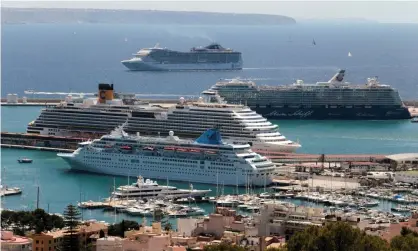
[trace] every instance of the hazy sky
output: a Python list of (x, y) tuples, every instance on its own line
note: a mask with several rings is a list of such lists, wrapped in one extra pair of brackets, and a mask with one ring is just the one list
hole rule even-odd
[(95, 8), (118, 9), (145, 9), (183, 11), (200, 11), (219, 12), (242, 13), (256, 13), (285, 15), (299, 19), (319, 19), (342, 18), (361, 18), (383, 22), (391, 22), (418, 23), (418, 1), (312, 1), (208, 1), (203, 1), (199, 0), (191, 1), (76, 1), (2, 1), (2, 6), (7, 7), (38, 7), (61, 8)]

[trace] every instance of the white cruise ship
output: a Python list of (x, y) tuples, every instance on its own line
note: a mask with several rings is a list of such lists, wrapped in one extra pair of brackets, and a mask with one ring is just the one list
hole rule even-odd
[(120, 62), (130, 70), (135, 71), (173, 71), (196, 70), (241, 70), (243, 65), (241, 53), (228, 48), (224, 48), (219, 44), (213, 43), (204, 47), (193, 48), (188, 52), (176, 51), (165, 48), (161, 48), (157, 45), (152, 48), (144, 48), (134, 54), (133, 58)]
[(124, 132), (121, 125), (111, 133), (93, 141), (80, 143), (80, 148), (70, 154), (62, 153), (57, 154), (68, 162), (73, 170), (122, 176), (141, 175), (147, 178), (156, 179), (166, 179), (190, 182), (231, 185), (249, 185), (262, 186), (271, 184), (276, 167), (270, 160), (252, 151), (250, 145), (236, 145), (224, 143), (221, 138), (219, 130), (211, 128), (194, 141), (180, 139), (171, 131), (169, 136), (165, 138), (155, 137), (132, 136)]
[(293, 152), (300, 147), (300, 144), (289, 140), (279, 132), (278, 126), (271, 123), (265, 118), (243, 105), (234, 104), (212, 103), (205, 102), (203, 98), (196, 102), (187, 102), (181, 97), (179, 103), (168, 108), (156, 105), (145, 104), (139, 105), (123, 105), (122, 101), (113, 99), (113, 85), (99, 84), (99, 97), (97, 101), (90, 99), (82, 104), (77, 105), (64, 103), (58, 106), (45, 108), (37, 119), (28, 125), (27, 132), (45, 135), (68, 136), (88, 138), (97, 138), (108, 133), (116, 127), (126, 122), (125, 131), (132, 134), (140, 133), (144, 135), (157, 136), (167, 136), (170, 131), (175, 131), (177, 135), (183, 138), (196, 138), (208, 129), (215, 127), (219, 129), (225, 141), (234, 144), (250, 144), (253, 150), (257, 151), (284, 152)]
[(190, 185), (190, 189), (179, 189), (173, 186), (164, 186), (160, 185), (155, 181), (138, 176), (137, 182), (130, 185), (120, 186), (112, 193), (112, 197), (117, 198), (169, 198), (173, 199), (182, 198), (204, 197), (208, 193), (212, 190), (199, 190), (193, 189), (193, 185)]

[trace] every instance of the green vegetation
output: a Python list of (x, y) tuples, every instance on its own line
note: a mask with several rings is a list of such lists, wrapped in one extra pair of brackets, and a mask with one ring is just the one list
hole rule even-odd
[(64, 220), (59, 216), (51, 214), (46, 213), (43, 209), (37, 209), (33, 211), (13, 211), (5, 210), (1, 212), (1, 229), (9, 229), (13, 230), (14, 234), (25, 236), (25, 232), (34, 230), (36, 234), (45, 231), (49, 231), (55, 228), (59, 229), (64, 227)]
[(62, 245), (62, 250), (65, 251), (75, 251), (79, 250), (79, 241), (77, 231), (78, 233), (77, 228), (79, 224), (80, 214), (80, 213), (75, 205), (69, 204), (64, 212), (65, 223), (66, 229)]
[(401, 231), (401, 235), (395, 237), (391, 240), (391, 244), (390, 244), (392, 251), (414, 251), (418, 250), (418, 233), (411, 230), (405, 227), (403, 227)]
[(108, 231), (108, 235), (111, 236), (118, 236), (123, 238), (124, 236), (125, 231), (134, 230), (139, 230), (140, 226), (136, 221), (123, 220), (119, 223), (113, 224), (109, 226)]
[(330, 251), (359, 251), (363, 250), (372, 251), (381, 251), (390, 250), (387, 242), (379, 237), (368, 235), (364, 232), (346, 223), (340, 222), (336, 222), (327, 224), (323, 227), (312, 226), (292, 236), (287, 244), (288, 251), (315, 251), (319, 250)]

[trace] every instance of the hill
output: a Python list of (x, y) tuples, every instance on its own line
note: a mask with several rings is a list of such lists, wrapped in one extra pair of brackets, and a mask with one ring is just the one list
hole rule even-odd
[(243, 14), (223, 13), (201, 12), (171, 11), (135, 10), (120, 10), (98, 9), (66, 9), (26, 8), (2, 8), (1, 13), (1, 20), (2, 24), (46, 23), (121, 23), (144, 24), (170, 24), (193, 25), (287, 25), (296, 23), (295, 19), (285, 16), (277, 15), (255, 14)]

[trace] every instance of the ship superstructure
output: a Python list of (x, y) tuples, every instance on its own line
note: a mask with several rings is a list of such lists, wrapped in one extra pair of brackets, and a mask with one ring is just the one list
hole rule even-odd
[(266, 118), (279, 119), (393, 119), (408, 119), (410, 116), (408, 109), (404, 106), (397, 90), (387, 85), (381, 84), (376, 77), (367, 79), (367, 83), (362, 85), (355, 85), (343, 82), (345, 70), (341, 70), (327, 82), (318, 82), (314, 84), (309, 84), (305, 83), (301, 80), (297, 80), (295, 84), (280, 86), (257, 86), (254, 82), (250, 81), (237, 79), (222, 81), (217, 83), (204, 93), (211, 99), (219, 99), (232, 104), (245, 104)]
[(167, 71), (190, 70), (241, 70), (243, 64), (241, 52), (236, 52), (231, 49), (222, 47), (220, 44), (214, 43), (204, 47), (193, 47), (189, 52), (185, 52), (170, 50), (166, 48), (162, 48), (157, 45), (152, 48), (144, 48), (135, 53), (133, 58), (127, 60), (123, 60), (122, 64), (131, 70), (138, 71)]
[(147, 178), (167, 180), (165, 179), (202, 183), (232, 185), (252, 185), (261, 186), (271, 184), (275, 171), (275, 165), (268, 159), (252, 151), (250, 145), (238, 145), (223, 143), (219, 130), (215, 129), (208, 130), (194, 141), (180, 139), (171, 131), (167, 137), (145, 137), (138, 135), (129, 135), (119, 127), (110, 134), (92, 141), (80, 143), (80, 148), (71, 154), (59, 153), (58, 155), (68, 162), (73, 170), (124, 176), (141, 175)]
[(279, 132), (278, 126), (271, 123), (265, 118), (243, 105), (239, 105), (219, 103), (205, 103), (202, 98), (195, 102), (186, 102), (184, 98), (179, 99), (179, 103), (168, 108), (156, 105), (145, 104), (133, 105), (124, 105), (119, 101), (112, 99), (113, 86), (100, 86), (99, 98), (95, 101), (91, 99), (79, 105), (66, 104), (45, 108), (37, 119), (28, 125), (27, 132), (44, 135), (69, 136), (88, 138), (97, 138), (108, 133), (116, 127), (123, 124), (126, 132), (133, 134), (138, 132), (144, 135), (167, 136), (170, 131), (175, 131), (178, 136), (185, 138), (195, 138), (209, 128), (215, 127), (219, 129), (226, 142), (238, 144), (250, 144), (255, 151), (273, 151), (292, 152), (299, 148), (300, 144), (289, 140)]

